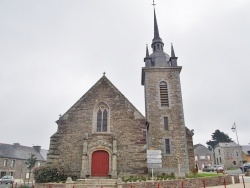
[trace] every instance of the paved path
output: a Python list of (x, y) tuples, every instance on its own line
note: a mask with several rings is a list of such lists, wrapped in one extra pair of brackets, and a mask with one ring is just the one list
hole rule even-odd
[[(244, 187), (243, 183), (240, 183), (236, 184), (226, 185), (226, 188), (244, 188)], [(211, 188), (225, 188), (224, 184), (223, 186), (218, 186), (208, 187)], [(250, 183), (245, 183), (245, 188), (250, 188)]]
[(208, 188), (243, 188), (244, 188), (244, 186), (242, 182), (243, 181), (242, 178), (243, 176), (245, 184), (245, 188), (249, 188), (250, 188), (250, 177), (248, 177), (240, 175), (239, 179), (240, 181), (240, 183), (234, 184), (226, 185), (226, 187), (224, 185), (220, 186), (213, 186)]

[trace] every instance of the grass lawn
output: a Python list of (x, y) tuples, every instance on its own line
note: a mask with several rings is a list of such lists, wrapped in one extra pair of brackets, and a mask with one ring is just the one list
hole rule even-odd
[(230, 167), (226, 170), (237, 170), (241, 168), (238, 167)]
[(188, 175), (187, 178), (202, 177), (210, 177), (220, 176), (224, 175), (221, 173), (217, 174), (218, 173), (197, 173), (196, 175), (192, 174)]

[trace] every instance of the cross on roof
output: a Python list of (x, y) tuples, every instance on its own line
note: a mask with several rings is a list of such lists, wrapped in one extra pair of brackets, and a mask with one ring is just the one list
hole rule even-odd
[(154, 2), (154, 0), (153, 0), (153, 4), (151, 4), (155, 7), (156, 4)]

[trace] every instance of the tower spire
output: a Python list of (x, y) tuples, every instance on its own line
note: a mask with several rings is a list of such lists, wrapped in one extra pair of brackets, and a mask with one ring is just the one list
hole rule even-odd
[(154, 2), (154, 0), (153, 0), (153, 4), (152, 4), (154, 7), (154, 38), (153, 38), (151, 46), (153, 50), (153, 52), (158, 51), (162, 51), (163, 53), (163, 49), (164, 43), (163, 43), (161, 38), (160, 38), (158, 25), (157, 22), (155, 7), (156, 4)]
[(160, 38), (158, 26), (157, 21), (155, 10), (155, 7), (154, 10), (154, 38)]
[(159, 33), (159, 31), (157, 21), (155, 10), (155, 7), (156, 3), (155, 5), (154, 0), (153, 1), (153, 4), (152, 4), (154, 8), (154, 38), (160, 38)]

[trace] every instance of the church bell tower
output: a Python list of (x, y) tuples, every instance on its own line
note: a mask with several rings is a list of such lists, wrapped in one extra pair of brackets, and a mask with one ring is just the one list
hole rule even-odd
[(173, 46), (171, 43), (171, 56), (164, 52), (164, 44), (161, 38), (160, 38), (155, 9), (154, 10), (154, 37), (151, 44), (152, 54), (149, 53), (148, 45), (146, 48), (146, 56), (144, 59), (145, 65), (142, 69), (142, 77), (141, 82), (144, 87), (145, 97), (145, 101), (146, 119), (148, 127), (147, 136), (147, 145), (148, 149), (162, 150), (162, 168), (156, 170), (160, 172), (170, 173), (174, 172), (179, 174), (182, 173), (189, 173), (190, 170), (189, 163), (187, 133), (186, 135), (187, 129), (185, 126), (183, 108), (180, 80), (180, 74), (182, 67), (177, 65), (177, 58), (175, 55)]

